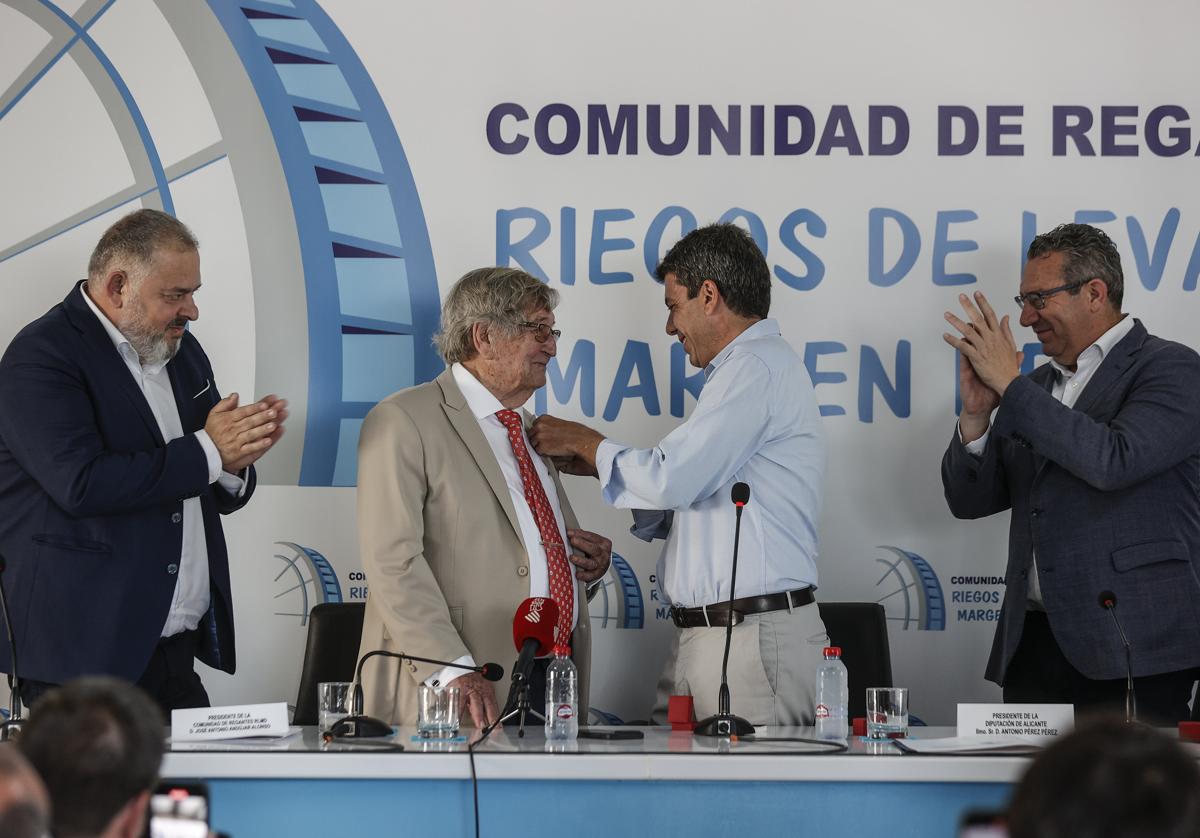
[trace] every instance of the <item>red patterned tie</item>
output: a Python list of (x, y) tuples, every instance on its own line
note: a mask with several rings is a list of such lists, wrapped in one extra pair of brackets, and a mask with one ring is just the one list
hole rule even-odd
[(556, 519), (525, 442), (522, 419), (515, 411), (504, 409), (495, 414), (506, 429), (521, 475), (526, 501), (535, 518), (547, 558), (549, 586), (549, 594), (559, 607), (559, 616), (555, 631), (556, 643), (567, 643), (571, 633), (574, 604), (572, 574)]

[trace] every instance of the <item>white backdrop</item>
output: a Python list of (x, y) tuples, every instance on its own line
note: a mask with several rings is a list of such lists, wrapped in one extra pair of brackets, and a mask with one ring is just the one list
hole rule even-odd
[[(30, 0), (0, 0), (0, 343), (65, 295), (103, 227), (137, 205), (162, 206), (166, 180), (173, 209), (201, 238), (204, 285), (196, 330), (227, 393), (282, 392), (299, 408), (285, 448), (273, 453), (253, 503), (224, 522), (234, 564), (240, 667), (238, 675), (205, 674), (216, 702), (294, 699), (304, 635), (301, 605), (321, 599), (311, 582), (301, 598), (279, 542), (305, 545), (331, 562), (345, 599), (362, 598), (351, 486), (299, 477), (318, 414), (318, 267), (304, 248), (306, 203), (278, 119), (281, 110), (321, 105), (346, 119), (350, 107), (327, 77), (296, 100), (296, 79), (332, 49), (336, 31), (366, 75), (343, 74), (364, 112), (373, 85), (411, 173), (417, 211), (442, 293), (466, 270), (499, 261), (541, 271), (561, 291), (559, 373), (579, 359), (582, 376), (543, 395), (545, 408), (630, 443), (652, 445), (695, 404), (674, 373), (660, 290), (646, 267), (682, 233), (681, 217), (705, 224), (731, 213), (760, 237), (775, 275), (772, 312), (813, 372), (831, 450), (819, 563), (822, 599), (882, 601), (889, 611), (896, 683), (912, 687), (914, 712), (933, 723), (950, 722), (955, 701), (998, 695), (981, 677), (1001, 592), (1007, 515), (975, 524), (952, 520), (942, 498), (937, 466), (955, 421), (955, 357), (939, 337), (958, 291), (980, 289), (1013, 318), (1024, 240), (1064, 220), (1094, 220), (1119, 243), (1126, 271), (1126, 308), (1157, 334), (1194, 344), (1200, 223), (1195, 177), (1200, 139), (1192, 41), (1200, 9), (1184, 1), (1136, 8), (1125, 2), (965, 4), (625, 2), (573, 6), (551, 2), (382, 3), (358, 0), (184, 3), (180, 0), (58, 3), (85, 34)], [(627, 517), (600, 504), (595, 482), (571, 478), (567, 490), (585, 526), (609, 534), (638, 577), (646, 608), (644, 627), (597, 632), (594, 705), (627, 718), (646, 717), (670, 627), (650, 597), (656, 549), (629, 537)], [(265, 87), (247, 56), (267, 50), (291, 100)], [(370, 155), (317, 148), (305, 133), (314, 157), (357, 160), (343, 171), (370, 180)], [(343, 212), (368, 225), (380, 219), (376, 207), (335, 210), (327, 188), (324, 219), (337, 234)], [(591, 130), (596, 115), (637, 120), (616, 142)], [(410, 285), (434, 279), (415, 259), (419, 241), (405, 235)], [(685, 107), (688, 138), (677, 155), (655, 152), (676, 140), (676, 107)], [(741, 115), (725, 143), (704, 131), (713, 114), (725, 126)], [(262, 44), (237, 36), (246, 9)], [(964, 128), (967, 109), (977, 121), (977, 143)], [(945, 598), (944, 612), (929, 607), (935, 589)], [(921, 559), (898, 562), (895, 547)]]

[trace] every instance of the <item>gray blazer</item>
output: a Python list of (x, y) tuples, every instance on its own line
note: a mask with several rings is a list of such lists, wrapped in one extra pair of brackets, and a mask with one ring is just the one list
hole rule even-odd
[(1055, 373), (1048, 364), (1012, 382), (1002, 397), (982, 459), (968, 454), (955, 432), (941, 464), (946, 499), (955, 517), (975, 519), (1011, 508), (1006, 594), (987, 669), (987, 678), (1001, 685), (1022, 633), (1032, 552), (1036, 548), (1039, 579), (1052, 632), (1069, 662), (1089, 679), (1115, 679), (1125, 677), (1124, 651), (1115, 627), (1098, 601), (1099, 591), (1112, 590), (1118, 597), (1118, 613), (1131, 642), (1134, 675), (1147, 676), (1200, 666), (1200, 356), (1185, 346), (1149, 335), (1140, 321), (1106, 357), (1072, 409), (1050, 395)]

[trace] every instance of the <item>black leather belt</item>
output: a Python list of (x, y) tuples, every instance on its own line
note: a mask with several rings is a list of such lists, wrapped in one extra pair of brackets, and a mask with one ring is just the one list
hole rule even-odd
[(764, 613), (806, 606), (815, 601), (812, 586), (774, 594), (738, 599), (701, 607), (687, 608), (671, 607), (671, 616), (675, 625), (680, 628), (697, 627), (725, 627), (731, 623), (735, 626), (742, 622), (747, 615)]

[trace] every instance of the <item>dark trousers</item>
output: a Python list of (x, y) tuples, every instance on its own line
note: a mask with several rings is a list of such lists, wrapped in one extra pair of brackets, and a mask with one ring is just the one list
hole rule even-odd
[[(1003, 695), (1005, 703), (1069, 703), (1075, 705), (1077, 714), (1103, 713), (1121, 715), (1125, 712), (1126, 679), (1096, 680), (1086, 678), (1073, 667), (1063, 654), (1052, 633), (1047, 615), (1039, 611), (1026, 611), (1021, 640), (1004, 676)], [(1138, 720), (1156, 725), (1176, 725), (1178, 721), (1190, 718), (1188, 704), (1194, 683), (1200, 675), (1200, 668), (1133, 678)]]
[[(199, 638), (199, 631), (185, 631), (167, 638), (160, 639), (143, 674), (136, 684), (145, 691), (157, 702), (169, 722), (171, 710), (210, 706), (210, 700), (198, 674), (194, 671), (194, 660)], [(32, 708), (40, 697), (58, 685), (34, 680), (21, 679), (21, 691), (23, 703)]]

